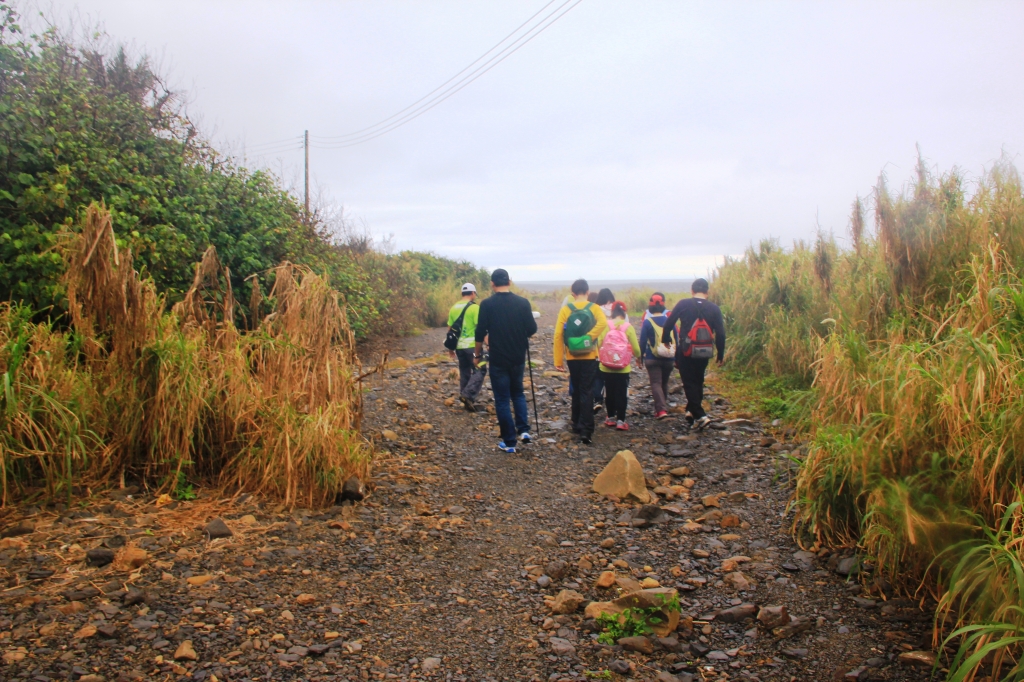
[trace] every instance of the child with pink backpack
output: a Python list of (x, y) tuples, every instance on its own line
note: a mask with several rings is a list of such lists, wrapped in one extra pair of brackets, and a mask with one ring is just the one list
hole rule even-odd
[(628, 400), (628, 390), (632, 360), (641, 358), (641, 352), (635, 329), (628, 323), (626, 303), (615, 301), (611, 306), (611, 316), (608, 321), (608, 328), (598, 337), (600, 370), (605, 383), (606, 425), (624, 431), (630, 428), (625, 420)]

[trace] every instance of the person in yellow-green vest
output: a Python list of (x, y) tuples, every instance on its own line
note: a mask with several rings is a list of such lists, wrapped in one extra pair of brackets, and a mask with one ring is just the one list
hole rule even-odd
[(571, 287), (573, 301), (562, 307), (555, 324), (554, 337), (554, 365), (557, 371), (568, 371), (573, 385), (571, 408), (572, 430), (579, 436), (581, 444), (590, 445), (594, 430), (593, 390), (598, 368), (598, 338), (607, 330), (607, 319), (601, 308), (588, 300), (589, 284), (584, 278), (574, 281)]
[(477, 295), (476, 286), (471, 283), (464, 283), (461, 289), (462, 299), (451, 307), (447, 323), (450, 328), (462, 315), (462, 326), (456, 349), (450, 353), (458, 362), (460, 377), (460, 399), (468, 411), (476, 412), (475, 400), (483, 384), (482, 377), (477, 381), (471, 381), (475, 372), (486, 372), (486, 368), (475, 369), (473, 363), (475, 348), (475, 335), (479, 314), (479, 307), (475, 302)]

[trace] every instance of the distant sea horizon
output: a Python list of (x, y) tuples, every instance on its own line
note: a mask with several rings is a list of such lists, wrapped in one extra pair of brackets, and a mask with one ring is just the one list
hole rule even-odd
[[(665, 293), (675, 293), (689, 291), (694, 278), (684, 279), (628, 279), (621, 280), (607, 279), (589, 279), (588, 282), (592, 292), (604, 288), (625, 290), (633, 288), (648, 288), (661, 291)], [(571, 280), (539, 280), (535, 281), (523, 280), (514, 280), (515, 284), (525, 290), (540, 293), (544, 293), (567, 287), (571, 284)]]

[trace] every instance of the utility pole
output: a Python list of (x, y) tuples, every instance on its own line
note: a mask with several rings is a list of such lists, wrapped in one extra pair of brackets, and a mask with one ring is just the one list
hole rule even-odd
[(304, 203), (305, 221), (308, 226), (310, 217), (309, 200), (309, 134), (307, 129), (304, 133), (304, 152), (305, 156), (304, 171)]

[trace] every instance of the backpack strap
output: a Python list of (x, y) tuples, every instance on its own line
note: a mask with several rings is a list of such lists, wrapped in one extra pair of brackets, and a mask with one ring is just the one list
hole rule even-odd
[(452, 325), (452, 329), (457, 326), (461, 329), (461, 326), (464, 318), (469, 307), (475, 304), (473, 301), (469, 301), (464, 307), (459, 316)]

